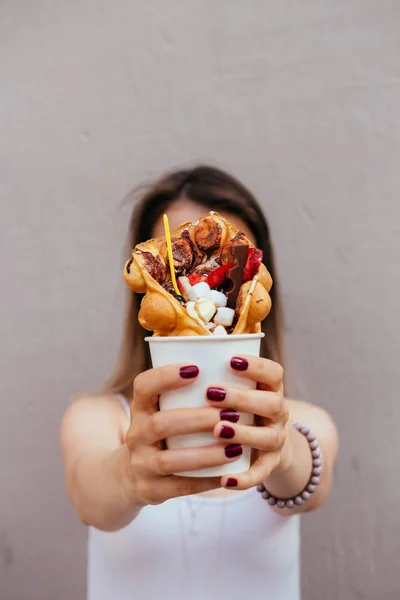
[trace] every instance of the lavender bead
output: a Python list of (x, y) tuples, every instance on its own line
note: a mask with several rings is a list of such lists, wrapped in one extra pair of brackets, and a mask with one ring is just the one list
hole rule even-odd
[(295, 422), (294, 427), (307, 438), (312, 456), (312, 471), (310, 479), (305, 489), (297, 496), (286, 500), (273, 496), (266, 490), (265, 486), (261, 484), (257, 486), (257, 490), (261, 493), (263, 498), (267, 501), (270, 506), (276, 506), (281, 509), (286, 508), (292, 508), (296, 505), (300, 506), (309, 499), (311, 495), (315, 492), (317, 486), (320, 482), (320, 476), (322, 472), (322, 454), (317, 440), (315, 434), (311, 432), (309, 428)]

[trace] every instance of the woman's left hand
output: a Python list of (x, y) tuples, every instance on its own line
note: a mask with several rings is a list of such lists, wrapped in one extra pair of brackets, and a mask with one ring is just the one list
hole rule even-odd
[[(257, 389), (248, 389), (226, 385), (222, 387), (208, 387), (207, 392), (207, 399), (210, 404), (221, 408), (221, 421), (213, 428), (216, 439), (222, 443), (247, 446), (253, 448), (252, 464), (248, 472), (224, 476), (220, 484), (224, 487), (242, 490), (261, 484), (277, 469), (289, 470), (292, 463), (290, 438), (287, 434), (287, 425), (289, 417), (289, 410), (283, 396), (283, 368), (277, 363), (270, 360), (246, 355), (231, 359), (231, 367), (236, 376), (256, 381)], [(236, 422), (238, 418), (237, 412), (255, 414), (255, 426), (242, 425)]]

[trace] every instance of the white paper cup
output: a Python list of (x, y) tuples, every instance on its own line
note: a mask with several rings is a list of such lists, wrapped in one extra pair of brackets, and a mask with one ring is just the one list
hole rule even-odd
[[(196, 381), (192, 385), (165, 393), (160, 396), (160, 410), (167, 410), (181, 408), (194, 408), (208, 406), (205, 397), (207, 388), (211, 385), (219, 385), (229, 384), (239, 387), (251, 389), (256, 388), (256, 383), (246, 378), (238, 377), (233, 374), (230, 367), (230, 359), (234, 356), (245, 354), (259, 356), (260, 350), (260, 340), (264, 337), (264, 333), (221, 336), (148, 337), (144, 339), (149, 342), (153, 368), (175, 363), (193, 364), (198, 366), (200, 372)], [(243, 447), (243, 453), (239, 459), (231, 463), (199, 470), (182, 472), (176, 475), (191, 477), (200, 477), (219, 476), (247, 471), (250, 466), (251, 448)], [(166, 440), (168, 449), (176, 449), (207, 446), (217, 442), (212, 433), (197, 433), (191, 434), (174, 436)], [(252, 425), (254, 421), (254, 416), (246, 413), (240, 413), (239, 424)]]

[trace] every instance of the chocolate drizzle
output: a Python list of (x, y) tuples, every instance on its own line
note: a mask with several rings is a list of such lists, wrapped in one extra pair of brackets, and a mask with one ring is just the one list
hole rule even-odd
[(157, 282), (161, 284), (165, 281), (166, 275), (166, 268), (160, 259), (159, 256), (155, 256), (150, 252), (137, 249), (136, 253), (140, 254), (143, 260), (144, 266), (148, 272)]
[(227, 282), (228, 284), (224, 291), (227, 297), (227, 303), (228, 307), (235, 309), (240, 288), (242, 284), (243, 274), (247, 262), (249, 245), (245, 244), (238, 244), (231, 247), (230, 251), (233, 257), (234, 265), (227, 273)]
[(174, 263), (175, 272), (178, 274), (185, 272), (190, 269), (193, 261), (193, 250), (190, 241), (182, 237), (172, 239), (172, 248)]
[(133, 260), (133, 256), (131, 256), (131, 257), (128, 261), (126, 265), (126, 270), (128, 274), (130, 274), (130, 270)]
[(191, 268), (194, 269), (200, 264), (202, 263), (205, 257), (205, 255), (197, 246), (192, 240), (189, 233), (188, 229), (184, 229), (181, 235), (181, 237), (184, 239), (189, 243), (192, 249), (193, 255), (192, 263)]

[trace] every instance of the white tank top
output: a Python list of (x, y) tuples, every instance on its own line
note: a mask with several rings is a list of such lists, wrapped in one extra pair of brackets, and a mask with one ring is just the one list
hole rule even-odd
[(299, 516), (285, 517), (273, 512), (255, 488), (245, 491), (234, 492), (227, 497), (214, 497), (194, 496), (169, 500), (161, 505), (144, 507), (131, 524), (116, 532), (102, 532), (93, 528), (89, 528), (88, 563), (88, 600), (214, 600), (224, 597), (234, 600), (245, 600), (250, 597), (260, 597), (266, 600), (300, 600), (299, 553)]

